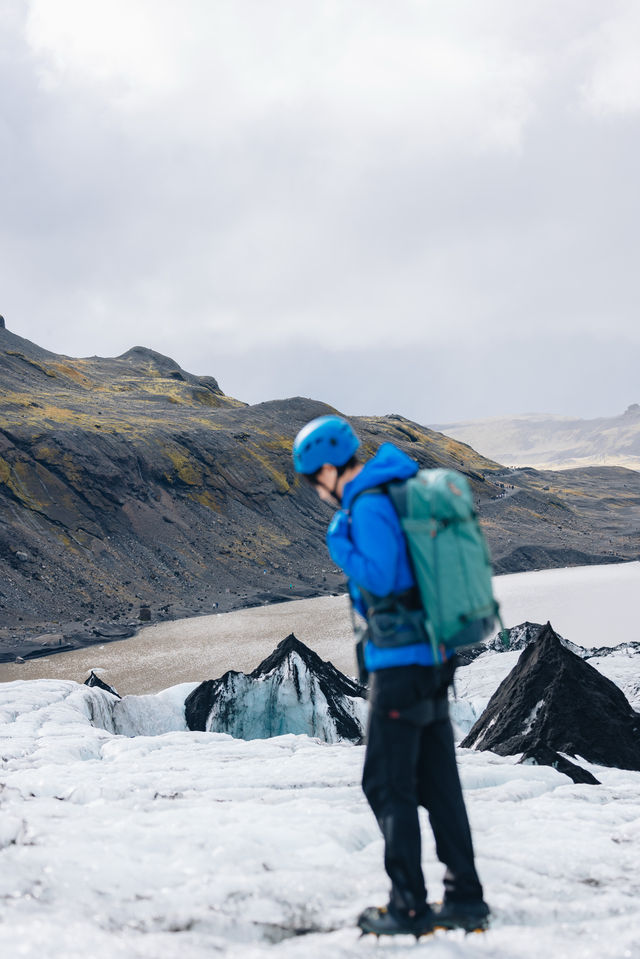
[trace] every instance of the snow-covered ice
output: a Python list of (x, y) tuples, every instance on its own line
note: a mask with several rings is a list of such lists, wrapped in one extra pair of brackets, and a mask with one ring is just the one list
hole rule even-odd
[[(123, 678), (136, 666), (131, 688), (151, 693), (171, 681), (181, 684), (152, 695), (116, 697), (62, 677), (0, 683), (0, 955), (5, 959), (203, 959), (209, 957), (344, 959), (379, 954), (373, 939), (359, 940), (353, 921), (362, 907), (386, 902), (387, 882), (382, 865), (382, 842), (359, 785), (364, 748), (343, 742), (329, 744), (300, 735), (244, 741), (223, 734), (187, 731), (183, 709), (184, 700), (201, 680), (223, 672), (203, 667), (196, 653), (208, 640), (211, 619), (188, 623), (194, 631), (192, 646), (176, 641), (186, 624), (165, 624), (166, 638), (152, 653), (135, 640), (105, 647), (99, 654), (114, 658)], [(410, 938), (381, 944), (384, 955), (422, 954), (437, 957), (633, 959), (640, 956), (640, 773), (583, 765), (595, 773), (602, 786), (576, 785), (551, 767), (518, 765), (516, 758), (460, 749), (460, 762), (482, 879), (494, 914), (494, 927), (482, 937), (440, 933), (416, 946)], [(564, 637), (588, 647), (640, 640), (636, 610), (639, 563), (577, 571), (561, 570), (497, 578), (507, 623), (550, 620)], [(459, 739), (467, 733), (521, 652), (485, 653), (458, 672), (452, 714)], [(352, 649), (342, 599), (293, 604), (308, 621), (310, 645), (348, 671)], [(619, 685), (636, 709), (640, 709), (639, 656), (622, 650), (589, 661)], [(238, 614), (237, 630), (256, 646), (244, 654), (251, 668), (274, 646), (261, 627), (272, 613), (259, 609)], [(432, 898), (440, 897), (442, 872), (424, 816), (424, 866)], [(73, 659), (50, 658), (79, 679), (86, 674)], [(287, 609), (279, 608), (288, 625), (274, 624), (276, 642), (293, 627)], [(215, 656), (228, 655), (230, 636), (222, 627)], [(51, 668), (45, 661), (33, 661), (33, 671)], [(330, 629), (317, 619), (321, 604)], [(111, 668), (104, 677), (118, 686)], [(333, 652), (344, 647), (344, 664)]]
[[(291, 735), (247, 741), (216, 733), (187, 732), (181, 706), (194, 684), (180, 685), (155, 696), (116, 698), (100, 690), (57, 679), (0, 684), (0, 956), (33, 959), (203, 959), (207, 957), (342, 959), (378, 954), (374, 939), (359, 940), (353, 921), (364, 906), (386, 902), (387, 883), (382, 864), (382, 842), (359, 785), (364, 747)], [(382, 943), (383, 955), (421, 954), (450, 959), (466, 957), (616, 959), (640, 957), (640, 773), (590, 766), (603, 786), (576, 785), (552, 768), (518, 765), (515, 759), (461, 749), (460, 762), (482, 879), (494, 914), (494, 927), (482, 937), (440, 932), (416, 946), (411, 938)], [(456, 720), (461, 727), (487, 700), (520, 653), (487, 653), (458, 672)], [(432, 898), (440, 898), (442, 873), (424, 817), (424, 866)], [(623, 656), (602, 658), (610, 670)]]
[(542, 623), (550, 620), (555, 630), (570, 641), (588, 647), (615, 646), (622, 642), (640, 639), (640, 629), (637, 613), (637, 597), (640, 591), (640, 561), (617, 564), (586, 566), (502, 575), (493, 578), (496, 595), (501, 604), (503, 617), (507, 627), (526, 621)]

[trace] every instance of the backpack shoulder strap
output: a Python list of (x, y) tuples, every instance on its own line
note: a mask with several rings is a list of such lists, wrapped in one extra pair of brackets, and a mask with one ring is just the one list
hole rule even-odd
[(353, 498), (349, 507), (348, 511), (350, 514), (357, 500), (361, 497), (365, 495), (373, 494), (382, 495), (386, 494), (386, 489), (382, 486), (377, 486), (365, 489), (357, 493)]
[(407, 480), (398, 480), (386, 484), (385, 491), (389, 497), (400, 519), (406, 518), (408, 511), (408, 495)]
[(355, 495), (351, 503), (349, 510), (350, 513), (355, 503), (361, 496), (369, 494), (380, 494), (388, 496), (392, 503), (396, 512), (401, 519), (407, 516), (407, 480), (392, 480), (383, 484), (363, 490)]

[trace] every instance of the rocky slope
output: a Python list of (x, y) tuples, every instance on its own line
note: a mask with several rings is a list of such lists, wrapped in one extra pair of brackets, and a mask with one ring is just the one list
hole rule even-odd
[[(116, 359), (75, 359), (53, 354), (0, 327), (0, 656), (45, 649), (40, 634), (48, 633), (48, 650), (126, 635), (140, 618), (171, 618), (341, 590), (344, 578), (331, 564), (323, 542), (329, 511), (294, 475), (290, 455), (292, 438), (307, 420), (330, 409), (321, 403), (299, 397), (249, 406), (224, 395), (214, 378), (193, 376), (164, 356), (138, 346)], [(388, 439), (410, 453), (423, 466), (453, 466), (468, 474), (487, 530), (497, 572), (636, 558), (640, 555), (640, 474), (623, 470), (577, 471), (556, 481), (530, 470), (511, 474), (466, 446), (398, 416), (353, 419), (367, 456)]]

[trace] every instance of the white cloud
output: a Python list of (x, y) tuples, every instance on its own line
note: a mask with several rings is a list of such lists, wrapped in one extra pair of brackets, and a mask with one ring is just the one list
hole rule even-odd
[(161, 19), (154, 15), (155, 4), (149, 0), (59, 0), (54, 3), (43, 0), (30, 0), (26, 29), (26, 37), (32, 49), (41, 59), (39, 66), (41, 76), (49, 89), (62, 89), (77, 83), (93, 82), (108, 87), (103, 93), (120, 98), (152, 92), (157, 97), (177, 86), (178, 64), (170, 31), (171, 5), (157, 4)]
[(640, 112), (640, 6), (636, 0), (628, 0), (617, 4), (612, 15), (600, 24), (587, 43), (594, 58), (592, 72), (584, 84), (583, 91), (587, 108), (599, 115), (623, 116)]
[(510, 149), (518, 145), (538, 78), (532, 56), (511, 47), (509, 34), (484, 26), (468, 2), (452, 6), (437, 4), (351, 2), (303, 3), (293, 0), (265, 3), (260, 0), (184, 0), (180, 5), (160, 0), (31, 0), (27, 36), (49, 86), (72, 92), (75, 84), (97, 84), (110, 106), (139, 113), (183, 100), (179, 117), (172, 117), (172, 135), (196, 125), (199, 135), (214, 141), (223, 129), (243, 127), (269, 115), (312, 110), (340, 136), (366, 136), (376, 132), (405, 139), (410, 127), (412, 140), (427, 143), (431, 150), (492, 148)]
[(504, 0), (322, 0), (181, 0), (5, 0), (13, 12), (0, 36), (0, 190), (5, 199), (0, 231), (1, 309), (10, 327), (53, 349), (79, 354), (121, 352), (137, 341), (177, 356), (198, 355), (216, 340), (222, 353), (269, 346), (276, 394), (278, 377), (274, 356), (298, 336), (339, 349), (403, 345), (475, 348), (492, 341), (517, 355), (527, 337), (574, 336), (640, 338), (636, 307), (640, 284), (634, 258), (640, 200), (631, 189), (640, 139), (633, 123), (604, 121), (602, 117), (633, 108), (636, 29), (632, 3), (615, 0), (604, 11), (600, 0), (539, 0), (535, 5)]

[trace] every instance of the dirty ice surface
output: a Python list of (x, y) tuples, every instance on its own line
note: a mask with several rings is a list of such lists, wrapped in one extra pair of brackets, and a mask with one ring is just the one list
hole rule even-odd
[[(354, 921), (362, 908), (387, 901), (379, 831), (359, 788), (363, 747), (290, 735), (267, 740), (237, 741), (223, 734), (186, 732), (182, 705), (193, 684), (179, 685), (154, 696), (128, 696), (116, 709), (114, 696), (70, 681), (40, 680), (0, 684), (0, 955), (9, 959), (209, 959), (213, 956), (248, 959), (352, 959), (369, 956), (488, 957), (495, 959), (625, 959), (640, 956), (640, 773), (589, 766), (604, 785), (576, 785), (552, 768), (518, 765), (516, 759), (460, 749), (460, 768), (471, 818), (480, 874), (494, 914), (494, 927), (483, 936), (441, 932), (417, 945), (408, 937), (393, 941), (359, 940)], [(487, 653), (459, 671), (456, 725), (469, 724), (509, 668), (515, 653)], [(431, 898), (440, 898), (442, 873), (425, 819), (423, 860)], [(613, 654), (619, 674), (630, 681), (634, 657)]]

